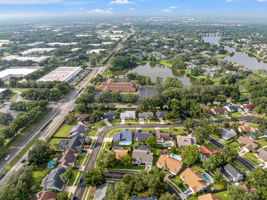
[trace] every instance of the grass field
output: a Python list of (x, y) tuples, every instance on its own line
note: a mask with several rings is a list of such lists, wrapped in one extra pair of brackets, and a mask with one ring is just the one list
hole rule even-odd
[(68, 137), (70, 136), (69, 133), (72, 129), (73, 127), (73, 125), (64, 124), (60, 126), (60, 127), (56, 132), (54, 136), (57, 137)]
[(252, 154), (254, 153), (247, 153), (244, 155), (245, 157), (246, 158), (254, 164), (256, 165), (261, 164), (261, 163), (255, 155)]

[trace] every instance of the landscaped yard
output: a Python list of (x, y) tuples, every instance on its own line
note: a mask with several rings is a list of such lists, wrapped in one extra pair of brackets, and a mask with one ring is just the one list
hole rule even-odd
[(44, 177), (49, 173), (49, 169), (40, 169), (38, 170), (33, 172), (33, 185), (37, 186), (41, 186), (40, 185)]
[(177, 176), (171, 180), (178, 186), (176, 187), (179, 187), (182, 192), (183, 190), (183, 192), (187, 190), (187, 189), (183, 182), (180, 178), (181, 177)]
[(267, 146), (267, 138), (262, 138), (255, 141), (259, 142), (257, 143), (261, 145), (261, 147), (266, 146)]
[(254, 154), (249, 152), (250, 153), (247, 153), (244, 155), (245, 157), (246, 158), (251, 162), (256, 165), (261, 164), (261, 163), (258, 159)]
[(69, 181), (67, 185), (70, 186), (72, 186), (73, 185), (75, 180), (76, 180), (77, 174), (78, 176), (79, 171), (75, 170), (72, 170), (72, 176), (71, 176)]
[(213, 194), (221, 199), (219, 200), (230, 200), (229, 196), (227, 191), (224, 191), (220, 192)]
[(96, 136), (96, 135), (98, 131), (96, 129), (90, 128), (89, 127), (87, 134), (89, 136)]
[(56, 132), (54, 136), (57, 137), (68, 137), (70, 136), (69, 132), (71, 131), (73, 127), (72, 125), (64, 124), (60, 126), (60, 127)]

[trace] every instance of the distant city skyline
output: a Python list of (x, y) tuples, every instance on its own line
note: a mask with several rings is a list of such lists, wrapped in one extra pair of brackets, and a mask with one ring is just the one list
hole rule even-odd
[(193, 16), (242, 16), (263, 18), (267, 18), (267, 0), (0, 0), (0, 16), (6, 16), (10, 17), (23, 16), (27, 17), (34, 16), (69, 16), (73, 15), (78, 16), (106, 16), (110, 15), (114, 16), (125, 15), (147, 15), (176, 16), (180, 15)]

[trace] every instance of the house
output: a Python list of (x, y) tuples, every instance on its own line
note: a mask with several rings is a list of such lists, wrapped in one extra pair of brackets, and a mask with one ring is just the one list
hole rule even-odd
[(138, 118), (140, 119), (147, 120), (151, 120), (154, 116), (153, 112), (141, 112), (143, 113), (138, 113)]
[(156, 196), (146, 197), (135, 196), (131, 196), (131, 200), (157, 200), (157, 197)]
[(237, 134), (233, 129), (227, 128), (223, 128), (223, 130), (222, 128), (220, 132), (222, 137), (224, 140), (229, 140), (235, 137)]
[(239, 110), (239, 106), (234, 104), (229, 104), (223, 107), (229, 112), (238, 112)]
[(127, 111), (120, 113), (120, 119), (123, 120), (135, 120), (136, 118), (136, 112), (134, 111)]
[(176, 159), (171, 157), (171, 156), (163, 154), (161, 154), (156, 164), (158, 168), (169, 171), (171, 174), (176, 175), (177, 175), (180, 170), (181, 170), (183, 163), (182, 161)]
[(107, 192), (108, 187), (108, 183), (104, 183), (106, 184), (103, 184), (97, 187), (97, 188), (94, 195), (94, 200), (104, 200), (105, 197)]
[(222, 171), (224, 176), (228, 179), (228, 181), (232, 182), (236, 183), (234, 182), (238, 182), (242, 180), (243, 180), (244, 176), (243, 173), (240, 172), (240, 171), (230, 164), (228, 164), (224, 166)]
[(78, 134), (83, 134), (84, 136), (87, 132), (87, 127), (84, 125), (79, 124), (79, 125), (74, 126), (72, 130), (71, 129), (70, 134), (72, 137)]
[(202, 159), (204, 159), (212, 155), (218, 154), (221, 152), (218, 151), (216, 151), (210, 150), (207, 146), (203, 146), (203, 145), (199, 147), (200, 153), (201, 151)]
[(85, 115), (80, 115), (77, 119), (77, 121), (82, 123), (85, 124), (85, 123), (90, 121), (91, 119), (89, 115), (83, 114)]
[(122, 149), (117, 149), (113, 150), (115, 154), (116, 158), (117, 159), (121, 159), (124, 155), (128, 155), (128, 150)]
[(173, 139), (173, 135), (171, 133), (165, 132), (165, 133), (160, 131), (159, 129), (157, 130), (156, 131), (156, 136), (157, 142), (162, 143), (166, 141), (174, 140)]
[(253, 104), (243, 104), (242, 107), (246, 113), (249, 113), (253, 110), (254, 106)]
[(63, 189), (65, 182), (62, 178), (61, 175), (67, 170), (63, 167), (58, 167), (56, 168), (51, 170), (49, 174), (44, 178), (42, 182), (42, 186), (43, 186), (45, 190), (52, 189), (60, 191)]
[(167, 111), (159, 111), (155, 113), (157, 114), (156, 115), (158, 119), (165, 119), (168, 113)]
[(247, 123), (243, 123), (242, 125), (238, 127), (238, 131), (241, 133), (254, 134), (257, 132), (257, 129), (256, 129)]
[(115, 132), (114, 136), (113, 137), (113, 142), (117, 142), (121, 145), (131, 145), (132, 143), (132, 139), (133, 135), (132, 131), (128, 130), (129, 129), (125, 129), (119, 132)]
[(57, 193), (49, 191), (47, 191), (43, 190), (43, 191), (38, 192), (32, 200), (56, 200), (57, 194)]
[(228, 113), (227, 109), (223, 107), (214, 107), (216, 108), (212, 108), (211, 111), (214, 115), (227, 115)]
[(257, 147), (257, 145), (255, 141), (253, 141), (255, 140), (245, 136), (240, 136), (238, 139), (238, 142), (244, 145), (242, 148), (243, 151), (247, 152), (251, 151)]
[(148, 131), (146, 132), (142, 132), (141, 129), (138, 129), (134, 134), (134, 141), (139, 142), (145, 142), (148, 137), (153, 136), (152, 132)]
[(133, 149), (132, 158), (132, 162), (133, 164), (142, 165), (147, 165), (152, 166), (153, 162), (153, 153), (150, 152), (145, 150), (135, 149), (134, 151)]
[(196, 170), (192, 168), (188, 168), (183, 172), (182, 172), (180, 176), (181, 180), (182, 180), (188, 185), (190, 190), (194, 193), (197, 193), (202, 191), (206, 189), (208, 185), (205, 181), (205, 180), (201, 173), (200, 173)]
[(68, 149), (70, 149), (76, 152), (81, 152), (83, 148), (84, 144), (84, 139), (80, 134), (76, 134), (70, 141), (69, 139), (68, 145)]
[(109, 79), (108, 82), (102, 82), (98, 88), (99, 90), (104, 91), (110, 91), (127, 92), (135, 92), (137, 89), (135, 84), (131, 82), (113, 82), (113, 80), (111, 79)]
[(196, 138), (191, 135), (186, 136), (182, 136), (178, 135), (177, 138), (177, 143), (178, 147), (185, 147), (191, 145), (195, 145), (196, 143)]
[(112, 111), (104, 113), (102, 117), (104, 118), (102, 119), (115, 119), (116, 117), (116, 112), (115, 111)]
[(76, 157), (75, 152), (73, 150), (69, 149), (67, 150), (65, 150), (62, 154), (61, 158), (59, 160), (59, 166), (61, 166), (67, 168), (73, 167), (75, 163)]
[[(4, 98), (5, 97), (11, 93), (11, 90), (3, 88), (0, 88), (0, 98)], [(1, 80), (1, 79), (0, 78), (0, 80)]]
[(202, 195), (198, 197), (198, 200), (220, 200), (220, 198), (213, 195), (214, 194), (209, 193), (208, 194)]
[(262, 148), (258, 150), (257, 154), (259, 158), (262, 162), (267, 162), (267, 150), (266, 150)]

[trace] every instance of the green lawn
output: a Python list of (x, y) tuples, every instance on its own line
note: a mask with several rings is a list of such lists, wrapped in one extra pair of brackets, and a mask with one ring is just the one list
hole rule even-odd
[(238, 161), (234, 161), (233, 163), (233, 167), (234, 166), (241, 171), (243, 171), (244, 172), (249, 170), (246, 168), (240, 163)]
[(196, 165), (191, 168), (193, 168), (197, 170), (198, 172), (203, 173), (205, 170), (202, 168)]
[(37, 186), (41, 186), (40, 185), (44, 177), (49, 173), (49, 169), (40, 169), (33, 172), (33, 185)]
[(60, 127), (56, 132), (54, 136), (57, 137), (68, 137), (70, 136), (69, 132), (72, 130), (73, 126), (73, 125), (64, 124), (60, 126)]
[(60, 142), (62, 139), (59, 139), (53, 138), (49, 140), (49, 146), (56, 150), (59, 150), (58, 146)]
[(79, 172), (80, 171), (74, 170), (72, 170), (72, 174), (67, 185), (68, 186), (72, 186), (73, 185), (76, 178)]
[(96, 129), (90, 128), (89, 127), (87, 134), (89, 136), (96, 136), (96, 135), (98, 131)]
[(221, 199), (219, 200), (230, 200), (229, 196), (227, 191), (224, 191), (220, 192), (213, 194)]
[(179, 187), (182, 192), (183, 190), (183, 192), (187, 190), (187, 189), (184, 184), (182, 180), (181, 180), (179, 176), (177, 176), (171, 180), (178, 186), (176, 187)]
[(231, 113), (231, 117), (237, 118), (241, 116), (244, 116), (239, 112), (233, 112), (235, 113)]
[(260, 146), (264, 147), (262, 146), (267, 146), (267, 138), (262, 138), (255, 141), (259, 142), (257, 143), (261, 145)]
[(246, 158), (251, 162), (256, 165), (261, 164), (261, 163), (258, 159), (254, 154), (249, 152), (250, 153), (247, 153), (244, 155), (245, 157)]

